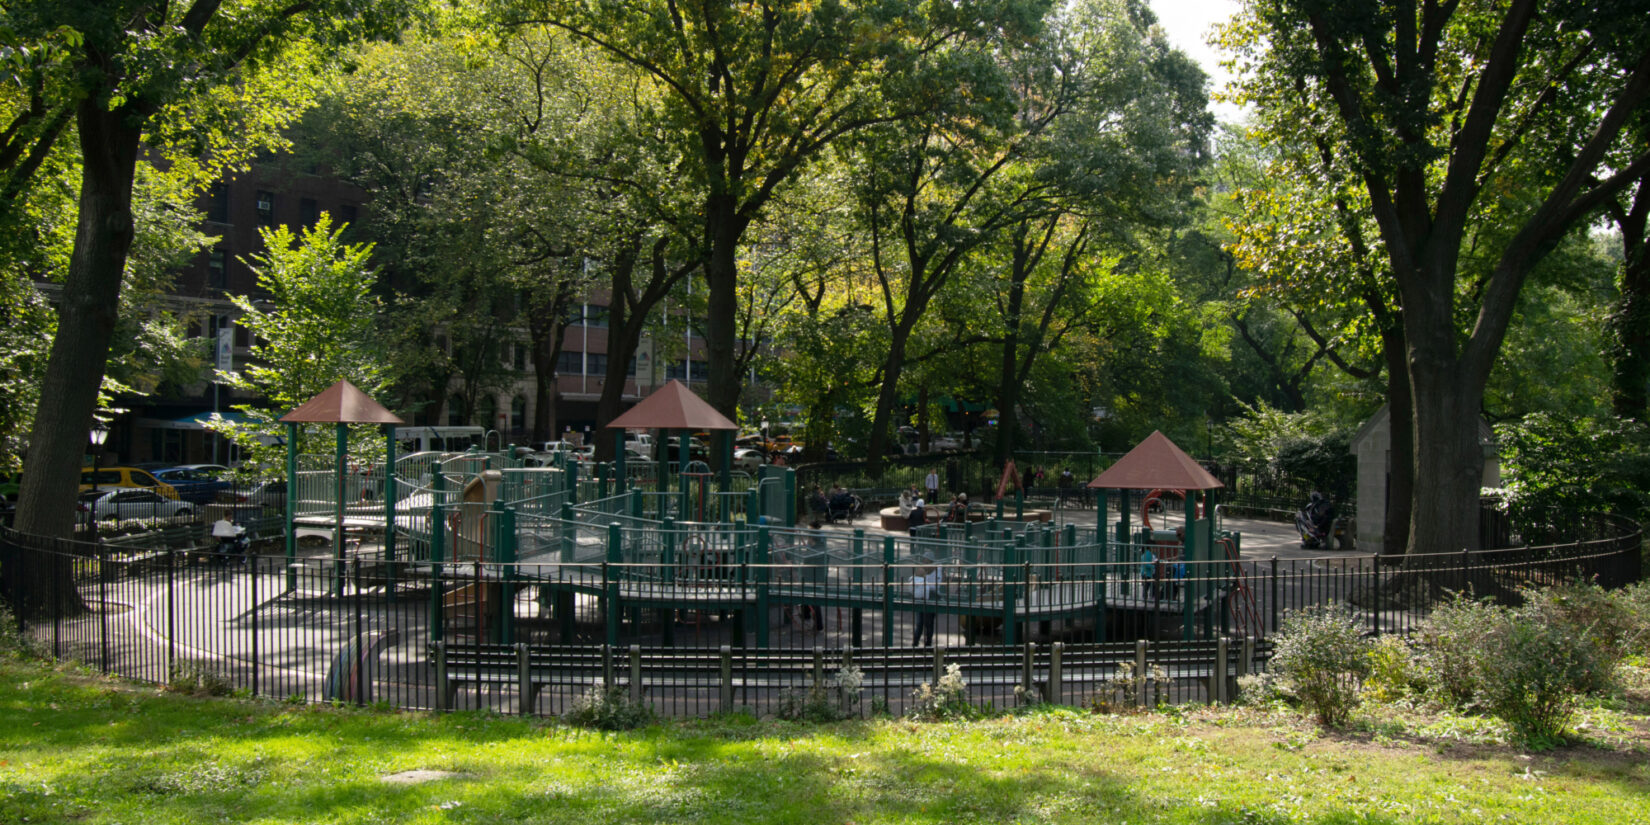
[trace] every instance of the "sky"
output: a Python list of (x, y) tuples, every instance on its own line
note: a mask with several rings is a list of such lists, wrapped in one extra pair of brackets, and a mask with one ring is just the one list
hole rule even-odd
[[(1220, 56), (1216, 49), (1205, 42), (1214, 25), (1224, 22), (1239, 10), (1239, 0), (1150, 0), (1150, 4), (1171, 43), (1199, 63), (1210, 77), (1210, 92), (1220, 89), (1231, 77), (1217, 64)], [(1219, 120), (1234, 122), (1240, 119), (1240, 109), (1227, 103), (1212, 103), (1211, 107)]]

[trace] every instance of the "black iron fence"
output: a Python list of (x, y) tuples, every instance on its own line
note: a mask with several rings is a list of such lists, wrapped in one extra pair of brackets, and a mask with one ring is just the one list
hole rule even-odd
[(592, 689), (621, 692), (666, 714), (694, 715), (732, 709), (771, 715), (806, 701), (833, 702), (852, 713), (908, 708), (921, 684), (937, 685), (955, 665), (972, 702), (1000, 707), (1034, 701), (1105, 705), (1226, 700), (1241, 675), (1264, 666), (1269, 636), (1289, 610), (1331, 602), (1348, 604), (1372, 634), (1409, 632), (1452, 590), (1516, 599), (1518, 589), (1586, 577), (1612, 588), (1640, 578), (1641, 531), (1626, 520), (1596, 515), (1568, 524), (1570, 540), (1377, 564), (1375, 558), (1337, 554), (1306, 560), (1248, 559), (1169, 564), (1071, 562), (842, 564), (718, 562), (715, 558), (672, 563), (437, 563), (384, 559), (353, 545), (340, 557), (329, 544), (298, 555), (220, 555), (201, 532), (195, 543), (130, 545), (51, 539), (0, 531), (0, 591), (23, 617), (25, 633), (60, 659), (80, 660), (107, 673), (155, 683), (205, 675), (228, 689), (304, 701), (379, 702), (401, 708), (483, 708), (512, 713), (563, 713)]

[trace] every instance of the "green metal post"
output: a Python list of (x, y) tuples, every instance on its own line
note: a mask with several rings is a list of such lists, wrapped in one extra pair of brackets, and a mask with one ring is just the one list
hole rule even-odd
[(336, 596), (342, 596), (346, 575), (344, 556), (344, 520), (346, 495), (348, 431), (347, 425), (338, 422), (335, 426), (336, 449), (335, 458), (335, 487), (336, 493), (334, 511), (334, 561), (332, 593)]
[(298, 480), (297, 467), (298, 428), (296, 423), (287, 423), (286, 428), (286, 471), (287, 481), (284, 513), (285, 527), (286, 575), (285, 590), (289, 593), (296, 589), (296, 538), (295, 525)]
[(615, 522), (608, 526), (606, 553), (607, 569), (604, 611), (606, 623), (606, 638), (608, 646), (617, 646), (619, 642), (621, 616), (620, 599), (620, 579), (622, 575), (622, 569), (614, 566), (622, 562), (622, 526)]
[(444, 635), (443, 584), (446, 531), (446, 524), (442, 506), (437, 503), (432, 506), (429, 517), (431, 576), (429, 619), (430, 631), (430, 639), (434, 641), (444, 641)]
[(393, 603), (396, 599), (397, 555), (397, 532), (398, 522), (397, 513), (398, 483), (395, 471), (396, 453), (395, 425), (387, 425), (383, 496), (385, 500), (385, 510), (386, 518), (384, 538), (387, 584), (386, 592), (388, 600)]
[(686, 470), (690, 462), (691, 456), (690, 445), (691, 435), (687, 430), (678, 431), (678, 473), (681, 474), (680, 487), (682, 493), (679, 518), (686, 521), (694, 521), (691, 500), (691, 491), (686, 474)]
[(640, 519), (644, 517), (644, 513), (645, 501), (643, 491), (637, 487), (633, 487), (629, 489), (630, 495), (630, 511), (633, 518)]
[(895, 549), (894, 536), (883, 536), (883, 645), (891, 648), (894, 643), (893, 628), (895, 617), (893, 609), (893, 590), (895, 586), (892, 572), (895, 559)]
[(624, 492), (628, 478), (627, 467), (627, 454), (624, 429), (614, 429), (615, 455), (616, 492)]
[(577, 533), (577, 528), (574, 516), (574, 508), (571, 502), (564, 501), (562, 506), (560, 519), (561, 523), (560, 527), (561, 535), (560, 561), (564, 563), (571, 563), (575, 561), (575, 556)]
[(1025, 538), (1023, 533), (1015, 542), (1004, 547), (1001, 574), (1003, 585), (1003, 604), (1004, 644), (1013, 645), (1017, 643), (1018, 636), (1015, 618), (1018, 593), (1017, 578), (1021, 575), (1020, 562), (1025, 543)]
[(514, 644), (514, 603), (518, 584), (516, 514), (513, 508), (500, 503), (496, 507), (495, 523), (496, 527), (496, 558), (500, 568), (502, 582), (500, 586), (501, 592), (497, 613), (499, 617), (499, 641), (504, 644)]
[(769, 646), (769, 589), (768, 585), (770, 570), (765, 566), (771, 562), (771, 538), (769, 526), (763, 525), (758, 528), (757, 533), (756, 562), (758, 566), (756, 574), (756, 601), (755, 614), (757, 645), (760, 649)]
[(853, 595), (855, 607), (851, 610), (851, 624), (852, 646), (856, 648), (863, 647), (863, 610), (860, 606), (863, 593), (865, 532), (864, 528), (855, 528), (853, 533), (852, 548), (853, 565), (852, 570)]
[(1188, 641), (1194, 638), (1195, 609), (1199, 587), (1195, 584), (1194, 572), (1197, 568), (1196, 563), (1196, 536), (1198, 528), (1196, 520), (1196, 491), (1188, 490), (1184, 494), (1184, 521), (1183, 540), (1181, 556), (1186, 574), (1186, 579), (1182, 583), (1183, 605), (1182, 638)]
[[(667, 515), (661, 523), (660, 531), (662, 543), (661, 552), (661, 579), (667, 587), (672, 586), (678, 578), (679, 566), (676, 554), (678, 539), (675, 521)], [(672, 608), (663, 611), (663, 644), (668, 647), (674, 647), (674, 630), (676, 609)]]

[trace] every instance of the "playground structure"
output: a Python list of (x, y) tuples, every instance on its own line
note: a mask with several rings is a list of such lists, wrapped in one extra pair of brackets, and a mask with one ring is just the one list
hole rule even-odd
[[(799, 605), (835, 610), (851, 624), (850, 643), (894, 645), (896, 614), (955, 615), (969, 642), (985, 636), (1015, 645), (1035, 622), (1045, 636), (1056, 620), (1100, 642), (1119, 621), (1138, 628), (1140, 617), (1184, 640), (1260, 634), (1239, 559), (1241, 536), (1216, 530), (1212, 495), (1221, 485), (1158, 433), (1089, 485), (1116, 491), (1118, 519), (1110, 522), (1108, 496), (1100, 495), (1094, 527), (1061, 526), (1002, 510), (982, 521), (927, 525), (906, 536), (798, 529), (795, 470), (764, 466), (756, 477), (730, 470), (725, 454), (719, 473), (681, 453), (677, 462), (626, 462), (622, 442), (626, 427), (662, 430), (660, 435), (731, 431), (735, 426), (675, 382), (612, 423), (618, 461), (583, 465), (564, 454), (550, 467), (527, 466), (516, 449), (395, 455), (395, 423), (341, 389), (319, 415), (307, 404), (288, 416), (288, 568), (296, 569), (296, 535), (300, 528), (332, 532), (332, 596), (342, 595), (352, 557), (384, 572), (374, 577), (392, 601), (402, 589), (428, 589), (429, 638), (514, 643), (525, 619), (568, 642), (578, 638), (580, 617), (599, 616), (603, 643), (617, 645), (643, 638), (674, 647), (678, 617), (729, 619), (734, 644), (770, 647), (775, 625)], [(1130, 526), (1130, 491), (1142, 489), (1184, 490), (1184, 527), (1176, 532)], [(350, 461), (337, 411), (354, 403), (354, 418), (387, 426), (383, 461)], [(297, 425), (319, 421), (339, 427), (338, 451), (331, 457), (297, 455)], [(920, 598), (912, 579), (937, 569), (945, 584)]]

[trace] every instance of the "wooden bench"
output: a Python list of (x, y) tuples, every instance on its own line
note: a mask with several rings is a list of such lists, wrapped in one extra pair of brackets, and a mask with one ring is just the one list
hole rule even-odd
[(204, 532), (199, 524), (190, 523), (173, 525), (155, 530), (149, 530), (102, 539), (100, 543), (104, 548), (124, 555), (108, 558), (111, 563), (122, 565), (127, 573), (133, 575), (165, 559), (175, 551), (190, 552), (202, 548)]

